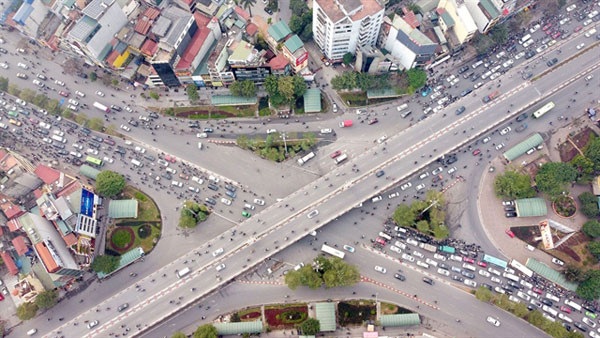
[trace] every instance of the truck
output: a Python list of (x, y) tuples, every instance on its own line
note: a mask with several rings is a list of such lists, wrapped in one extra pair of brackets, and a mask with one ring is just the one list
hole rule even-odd
[(110, 111), (110, 109), (106, 106), (98, 102), (94, 102), (93, 105), (96, 108), (106, 113), (109, 113)]
[(351, 120), (345, 120), (339, 123), (339, 127), (343, 128), (350, 127), (353, 125), (353, 121)]
[(67, 141), (66, 139), (58, 135), (52, 135), (52, 139), (60, 143), (66, 143)]
[(310, 153), (301, 158), (297, 161), (300, 166), (304, 165), (304, 164), (315, 156), (314, 152), (310, 152)]
[(420, 242), (419, 247), (425, 250), (430, 252), (435, 253), (437, 252), (437, 247), (433, 245), (425, 243), (421, 243)]
[(495, 99), (500, 93), (500, 91), (496, 91), (483, 98), (483, 102), (486, 103), (487, 103)]

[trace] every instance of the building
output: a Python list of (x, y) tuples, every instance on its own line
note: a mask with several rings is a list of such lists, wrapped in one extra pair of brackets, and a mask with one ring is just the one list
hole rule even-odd
[(243, 40), (238, 42), (227, 60), (236, 80), (240, 81), (249, 80), (258, 83), (262, 83), (267, 76), (271, 74), (271, 70), (268, 64), (266, 64), (263, 55), (267, 52), (265, 51), (260, 52), (251, 44)]
[(325, 56), (329, 59), (333, 61), (341, 60), (346, 53), (350, 53), (354, 54), (357, 48), (375, 45), (383, 19), (384, 13), (384, 6), (377, 0), (313, 0), (313, 24), (312, 28), (315, 41)]
[(362, 47), (357, 49), (355, 65), (355, 70), (358, 72), (363, 72), (376, 74), (388, 72), (392, 66), (392, 62), (387, 57), (383, 55), (381, 51), (374, 47), (370, 46), (368, 47)]
[(308, 66), (308, 53), (304, 46), (304, 44), (299, 37), (295, 34), (293, 34), (285, 41), (282, 48), (282, 52), (285, 57), (289, 60), (295, 73), (299, 73)]
[(480, 33), (485, 34), (502, 18), (500, 10), (496, 6), (491, 0), (465, 0), (465, 4), (469, 11)]
[(279, 44), (284, 42), (287, 38), (289, 36), (292, 34), (291, 30), (288, 26), (284, 21), (280, 21), (268, 27), (266, 41), (272, 51), (278, 53), (280, 47)]
[(435, 54), (438, 45), (418, 29), (416, 28), (414, 22), (411, 26), (402, 16), (395, 15), (385, 42), (384, 47), (394, 58), (398, 65), (405, 69), (409, 69), (426, 65), (430, 63)]
[(271, 74), (281, 76), (289, 75), (291, 70), (291, 68), (289, 62), (285, 56), (281, 54), (280, 54), (270, 59), (268, 63), (268, 64), (271, 69)]
[(464, 2), (456, 0), (440, 0), (437, 9), (438, 14), (440, 15), (439, 26), (446, 35), (452, 45), (462, 45), (468, 42), (472, 39), (478, 28)]

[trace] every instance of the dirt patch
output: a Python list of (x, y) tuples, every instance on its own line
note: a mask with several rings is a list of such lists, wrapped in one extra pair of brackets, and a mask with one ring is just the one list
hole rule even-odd
[[(572, 142), (566, 141), (562, 143), (559, 147), (560, 158), (562, 162), (568, 162), (572, 160), (576, 156), (579, 154), (578, 147), (580, 150), (585, 147), (589, 141), (592, 134), (596, 135), (588, 126), (580, 132), (576, 134), (568, 137)], [(572, 145), (574, 143), (577, 148)]]
[(544, 154), (537, 158), (536, 160), (532, 161), (526, 165), (522, 168), (523, 173), (529, 175), (533, 184), (535, 184), (535, 176), (537, 172), (537, 171), (543, 164), (551, 162), (550, 158), (546, 155)]

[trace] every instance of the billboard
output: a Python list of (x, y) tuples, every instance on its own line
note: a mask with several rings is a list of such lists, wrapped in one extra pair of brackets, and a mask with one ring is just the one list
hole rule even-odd
[(541, 221), (539, 225), (541, 235), (544, 246), (546, 250), (555, 248), (554, 247), (554, 245), (550, 226), (547, 221)]
[(81, 211), (80, 213), (91, 218), (93, 218), (94, 197), (94, 193), (91, 192), (85, 189), (82, 189), (81, 202)]
[(296, 66), (298, 66), (300, 65), (307, 60), (308, 56), (308, 52), (306, 52), (300, 56), (296, 59)]

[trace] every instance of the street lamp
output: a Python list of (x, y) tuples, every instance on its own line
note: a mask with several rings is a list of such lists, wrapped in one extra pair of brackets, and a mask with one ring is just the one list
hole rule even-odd
[(285, 154), (288, 155), (287, 147), (286, 138), (286, 134), (287, 133), (283, 132), (279, 136), (283, 138), (284, 144)]

